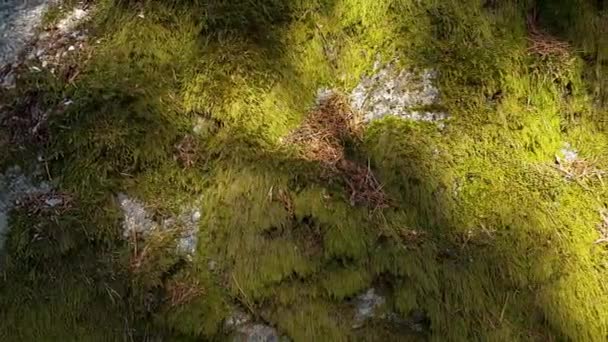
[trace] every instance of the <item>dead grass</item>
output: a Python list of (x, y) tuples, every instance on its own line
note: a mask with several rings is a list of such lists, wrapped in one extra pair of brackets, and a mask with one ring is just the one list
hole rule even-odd
[(23, 199), (18, 202), (18, 208), (26, 210), (29, 215), (37, 215), (43, 213), (53, 213), (57, 215), (61, 215), (65, 213), (73, 207), (73, 197), (67, 193), (57, 192), (53, 192), (49, 193), (42, 193), (32, 194)]
[(145, 238), (135, 231), (133, 231), (130, 237), (131, 248), (130, 267), (131, 272), (135, 274), (142, 274), (150, 271), (149, 268), (154, 266), (161, 259), (165, 257), (164, 251), (174, 246), (173, 241), (174, 242), (179, 233), (176, 229), (165, 229), (153, 231), (149, 234)]
[(533, 13), (527, 17), (528, 35), (529, 33), (528, 40), (530, 45), (528, 51), (532, 54), (538, 55), (544, 58), (553, 56), (563, 60), (567, 60), (571, 58), (570, 54), (571, 48), (569, 44), (556, 38), (539, 28), (537, 13)]
[(0, 121), (0, 125), (10, 133), (10, 142), (15, 145), (21, 146), (28, 143), (43, 144), (47, 142), (49, 138), (47, 127), (47, 122), (50, 114), (50, 110), (43, 108), (42, 99), (42, 95), (36, 91), (31, 91), (22, 95), (17, 104), (8, 109), (6, 116)]
[(354, 113), (346, 102), (340, 95), (333, 94), (321, 103), (318, 107), (311, 111), (302, 126), (294, 132), (288, 137), (287, 142), (301, 146), (303, 157), (307, 160), (320, 162), (328, 166), (334, 167), (340, 161), (345, 159), (343, 143), (346, 138), (359, 138), (359, 128)]
[(188, 303), (204, 294), (204, 290), (201, 285), (199, 281), (195, 281), (175, 280), (168, 284), (166, 288), (167, 290), (167, 299), (170, 307), (174, 308)]
[(603, 184), (603, 177), (606, 172), (596, 167), (596, 162), (592, 160), (582, 158), (578, 158), (571, 162), (565, 162), (557, 161), (554, 167), (565, 175), (566, 179), (576, 182), (584, 188), (587, 189), (586, 183), (593, 181), (598, 181)]
[(175, 145), (176, 153), (176, 159), (181, 163), (184, 168), (190, 168), (194, 166), (198, 160), (198, 145), (196, 139), (191, 135), (186, 135)]
[(608, 210), (605, 209), (600, 212), (601, 220), (601, 222), (597, 225), (597, 229), (600, 235), (599, 239), (595, 241), (595, 244), (608, 243)]
[(349, 141), (359, 141), (361, 136), (361, 125), (357, 116), (345, 99), (339, 94), (333, 94), (321, 102), (308, 116), (301, 127), (294, 132), (286, 139), (287, 143), (294, 144), (300, 147), (300, 152), (305, 160), (318, 162), (325, 167), (328, 177), (337, 177), (342, 178), (350, 195), (350, 201), (352, 205), (365, 205), (375, 209), (389, 207), (389, 201), (380, 184), (375, 177), (369, 165), (365, 165), (348, 159), (345, 150), (345, 144)]

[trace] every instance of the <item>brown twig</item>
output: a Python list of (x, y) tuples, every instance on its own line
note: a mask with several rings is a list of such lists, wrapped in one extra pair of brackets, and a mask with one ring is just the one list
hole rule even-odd
[(300, 146), (302, 154), (305, 160), (320, 162), (325, 168), (326, 173), (330, 176), (337, 176), (343, 179), (350, 194), (350, 200), (352, 204), (365, 204), (375, 209), (387, 207), (389, 202), (380, 184), (375, 177), (369, 164), (365, 165), (347, 159), (344, 145), (347, 140), (359, 140), (361, 132), (359, 123), (355, 114), (351, 109), (349, 104), (339, 95), (333, 94), (322, 102), (309, 115), (302, 126), (287, 138), (286, 142)]

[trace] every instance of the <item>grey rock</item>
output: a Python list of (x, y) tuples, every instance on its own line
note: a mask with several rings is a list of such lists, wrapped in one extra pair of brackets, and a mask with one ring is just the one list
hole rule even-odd
[(189, 257), (195, 253), (198, 241), (198, 224), (202, 215), (198, 209), (189, 209), (185, 210), (178, 216), (165, 219), (160, 222), (155, 221), (147, 210), (144, 204), (137, 200), (131, 198), (124, 193), (120, 193), (117, 198), (120, 206), (123, 212), (123, 236), (127, 239), (136, 235), (146, 238), (155, 231), (161, 231), (169, 229), (177, 225), (181, 230), (181, 235), (177, 242), (177, 246), (178, 252)]
[(58, 197), (54, 198), (55, 197), (52, 197), (45, 200), (45, 204), (50, 207), (55, 207), (59, 205), (63, 204), (63, 199)]
[(370, 288), (364, 293), (358, 296), (355, 301), (356, 309), (354, 317), (353, 328), (358, 328), (364, 325), (365, 322), (375, 317), (378, 309), (384, 305), (386, 301), (384, 297), (377, 294), (375, 288)]
[(15, 88), (16, 84), (16, 78), (15, 74), (11, 69), (4, 77), (0, 77), (0, 87), (7, 89), (11, 89)]
[(146, 210), (143, 204), (135, 199), (129, 198), (126, 194), (120, 193), (118, 196), (118, 201), (123, 213), (123, 235), (126, 239), (136, 234), (140, 234), (145, 238), (155, 230), (159, 229), (159, 225), (152, 219), (150, 214)]
[(208, 263), (208, 267), (209, 271), (213, 271), (212, 272), (216, 270), (217, 266), (217, 262), (213, 260), (210, 260)]
[(237, 328), (236, 333), (231, 340), (234, 342), (276, 342), (280, 341), (280, 336), (274, 328), (264, 324), (256, 323), (252, 323), (243, 325)]
[(56, 3), (57, 0), (30, 0), (26, 1), (20, 0), (6, 0), (0, 2), (0, 67), (17, 61), (19, 54), (34, 37), (36, 32), (36, 28), (40, 23), (44, 13), (50, 4)]
[(46, 183), (35, 184), (30, 178), (23, 174), (22, 170), (17, 166), (8, 168), (4, 174), (0, 174), (0, 250), (2, 250), (4, 246), (6, 234), (8, 233), (9, 227), (8, 223), (9, 219), (9, 213), (19, 201), (28, 196), (36, 194), (45, 194), (51, 191), (50, 185)]
[(235, 330), (239, 327), (251, 321), (251, 316), (248, 314), (238, 309), (236, 309), (229, 317), (224, 320), (224, 331), (231, 331)]
[(89, 12), (86, 10), (80, 8), (76, 8), (71, 12), (57, 24), (57, 28), (60, 32), (65, 34), (69, 33), (75, 29), (78, 25), (85, 21), (88, 16)]
[(448, 114), (440, 111), (421, 111), (417, 109), (439, 104), (440, 98), (439, 90), (433, 84), (437, 74), (434, 70), (411, 71), (398, 69), (396, 60), (383, 67), (377, 61), (374, 67), (375, 75), (364, 77), (361, 81), (353, 90), (350, 95), (351, 107), (361, 113), (365, 122), (370, 122), (390, 115), (414, 121), (439, 122), (448, 118)]
[(333, 96), (334, 96), (336, 92), (332, 89), (324, 88), (322, 88), (317, 91), (316, 104), (317, 107), (320, 106), (326, 102)]
[(570, 143), (565, 143), (563, 148), (560, 151), (566, 163), (571, 163), (575, 162), (578, 158), (578, 151), (572, 147)]

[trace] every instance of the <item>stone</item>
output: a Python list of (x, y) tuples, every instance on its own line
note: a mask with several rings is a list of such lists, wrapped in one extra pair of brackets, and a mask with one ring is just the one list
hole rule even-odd
[(73, 30), (81, 23), (86, 19), (88, 15), (88, 11), (80, 8), (76, 8), (64, 18), (57, 24), (57, 28), (61, 33), (66, 34)]
[(200, 211), (197, 210), (193, 212), (191, 218), (192, 222), (198, 222), (200, 220), (201, 216), (201, 215)]
[(129, 198), (125, 193), (119, 193), (117, 198), (120, 206), (123, 212), (123, 235), (126, 239), (136, 234), (142, 234), (144, 237), (148, 235), (153, 231), (158, 229), (159, 227), (158, 223), (154, 222), (142, 203), (134, 199)]
[(42, 20), (44, 13), (50, 4), (56, 2), (53, 0), (31, 0), (27, 1), (17, 0), (5, 0), (0, 3), (0, 22), (2, 25), (0, 39), (0, 67), (16, 62), (20, 54), (23, 50), (34, 37), (36, 32), (36, 28)]
[(251, 316), (248, 314), (238, 309), (236, 309), (229, 317), (224, 320), (223, 326), (225, 331), (231, 331), (235, 330), (239, 327), (251, 321)]
[(63, 204), (63, 199), (59, 198), (49, 198), (45, 200), (45, 204), (50, 207), (55, 207), (59, 205)]
[(386, 301), (384, 297), (377, 294), (375, 288), (370, 288), (364, 293), (358, 296), (355, 301), (356, 309), (354, 317), (353, 328), (359, 328), (363, 326), (366, 321), (375, 317), (378, 309), (384, 305)]
[(7, 89), (11, 89), (15, 88), (16, 84), (16, 77), (13, 71), (9, 71), (4, 77), (0, 78), (0, 87)]
[(280, 341), (280, 337), (277, 331), (272, 327), (264, 324), (256, 323), (250, 323), (238, 327), (232, 339), (233, 342), (276, 342)]
[(448, 118), (447, 113), (431, 110), (425, 111), (419, 109), (421, 108), (439, 105), (440, 97), (439, 90), (432, 84), (437, 76), (436, 70), (428, 69), (419, 71), (399, 69), (397, 65), (399, 61), (394, 61), (382, 68), (378, 61), (374, 66), (375, 75), (363, 77), (361, 81), (350, 94), (351, 106), (362, 115), (363, 121), (370, 122), (388, 116), (394, 116), (413, 121), (436, 122), (442, 121)]
[(322, 88), (317, 91), (316, 102), (316, 106), (318, 107), (327, 102), (331, 97), (335, 95), (336, 92), (334, 90), (326, 88)]
[(46, 183), (35, 184), (30, 178), (23, 174), (22, 170), (18, 166), (14, 166), (7, 169), (4, 174), (0, 174), (0, 251), (4, 246), (5, 237), (8, 232), (9, 227), (8, 225), (9, 213), (23, 198), (35, 194), (45, 194), (50, 192), (51, 187)]
[(119, 193), (117, 199), (123, 212), (123, 238), (128, 239), (134, 235), (137, 235), (145, 239), (152, 233), (156, 231), (161, 231), (173, 228), (177, 225), (181, 230), (181, 234), (177, 242), (177, 249), (179, 253), (190, 258), (195, 254), (198, 242), (198, 225), (201, 215), (200, 211), (196, 209), (190, 209), (184, 210), (179, 216), (167, 218), (159, 222), (155, 221), (152, 214), (148, 212), (144, 204), (137, 200), (131, 198), (123, 193)]
[(578, 151), (572, 147), (570, 143), (565, 143), (563, 148), (560, 151), (563, 156), (563, 161), (570, 164), (574, 162), (578, 159)]

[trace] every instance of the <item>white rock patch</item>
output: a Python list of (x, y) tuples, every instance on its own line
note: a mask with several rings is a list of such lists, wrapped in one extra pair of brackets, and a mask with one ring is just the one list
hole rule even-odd
[(375, 317), (377, 309), (378, 309), (384, 305), (386, 301), (385, 298), (377, 294), (374, 288), (370, 288), (364, 293), (358, 296), (355, 301), (356, 305), (356, 310), (353, 324), (352, 328), (358, 328), (362, 326), (368, 320)]
[[(29, 178), (24, 175), (19, 167), (15, 166), (6, 170), (5, 174), (0, 174), (0, 251), (4, 248), (6, 235), (10, 228), (8, 224), (9, 218), (9, 213), (21, 199), (31, 195), (40, 194), (45, 194), (50, 192), (51, 188), (49, 184), (43, 183), (36, 185)], [(46, 204), (50, 206), (56, 202), (52, 198), (48, 200), (53, 202)]]
[(237, 333), (232, 339), (233, 342), (279, 342), (280, 338), (279, 334), (273, 327), (263, 324), (254, 324), (252, 323), (243, 325), (237, 328)]
[[(70, 12), (61, 20), (57, 24), (54, 30), (39, 32), (37, 28), (40, 24), (45, 12), (51, 4), (57, 4), (61, 0), (9, 0), (4, 2), (0, 0), (0, 87), (8, 89), (14, 88), (16, 84), (16, 75), (15, 70), (23, 62), (20, 57), (22, 53), (28, 52), (22, 56), (25, 61), (39, 61), (42, 68), (50, 68), (53, 73), (56, 65), (70, 53), (83, 49), (87, 44), (87, 37), (86, 30), (77, 31), (78, 26), (89, 18), (92, 11), (83, 8), (81, 4)], [(37, 72), (42, 70), (35, 66), (30, 69)]]
[(578, 151), (572, 147), (570, 143), (564, 143), (564, 145), (560, 152), (564, 159), (562, 160), (567, 163), (571, 163), (575, 162), (578, 158)]
[(65, 34), (69, 33), (75, 29), (79, 25), (86, 20), (90, 12), (81, 8), (76, 8), (71, 12), (57, 24), (57, 28), (61, 33)]
[(376, 74), (363, 78), (359, 84), (350, 94), (351, 106), (362, 114), (363, 121), (368, 122), (391, 115), (410, 120), (435, 122), (447, 119), (448, 115), (440, 111), (425, 110), (422, 108), (440, 104), (440, 92), (434, 85), (434, 81), (437, 75), (435, 71), (429, 69), (418, 72), (398, 69), (396, 60), (381, 69), (378, 62), (375, 67)]
[(18, 56), (28, 43), (34, 36), (36, 32), (36, 27), (39, 25), (48, 6), (56, 2), (55, 0), (5, 0), (0, 2), (0, 67), (9, 64), (17, 62)]
[(123, 236), (127, 239), (135, 235), (141, 236), (145, 239), (152, 233), (169, 229), (173, 227), (178, 226), (182, 229), (180, 237), (177, 242), (177, 246), (178, 252), (187, 256), (192, 256), (196, 250), (198, 240), (197, 236), (198, 230), (198, 226), (201, 216), (200, 210), (192, 209), (185, 210), (178, 216), (165, 219), (160, 222), (155, 221), (142, 203), (129, 197), (125, 194), (118, 194), (118, 200), (123, 213)]

